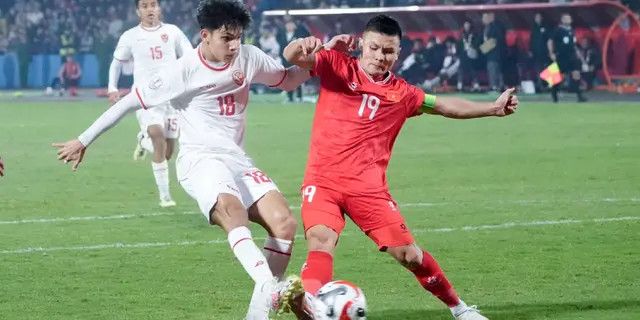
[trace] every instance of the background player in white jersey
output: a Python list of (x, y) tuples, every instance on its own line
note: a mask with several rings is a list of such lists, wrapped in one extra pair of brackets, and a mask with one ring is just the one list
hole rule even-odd
[[(272, 277), (281, 278), (288, 264), (297, 222), (291, 213), (287, 202), (272, 180), (255, 166), (243, 149), (243, 145), (250, 84), (255, 82), (291, 91), (310, 77), (309, 72), (296, 67), (287, 69), (254, 46), (241, 44), (241, 35), (250, 22), (250, 14), (241, 2), (233, 0), (201, 0), (197, 14), (202, 41), (198, 48), (180, 58), (174, 66), (162, 70), (145, 83), (138, 81), (130, 94), (124, 97), (102, 115), (83, 133), (76, 139), (54, 145), (58, 149), (58, 159), (72, 163), (75, 171), (82, 160), (86, 147), (100, 135), (118, 122), (128, 111), (160, 105), (168, 101), (177, 110), (181, 124), (180, 149), (176, 165), (178, 178), (185, 191), (196, 201), (209, 223), (219, 225), (227, 234), (232, 251), (256, 284), (247, 315), (248, 319), (267, 319), (273, 296), (280, 297), (280, 306), (288, 305), (291, 295), (301, 293), (300, 280), (290, 281), (285, 290), (279, 290)], [(252, 221), (264, 227), (268, 233), (263, 252), (254, 244), (247, 222)]]
[[(176, 25), (161, 23), (161, 11), (158, 0), (134, 0), (136, 7), (136, 12), (140, 19), (140, 24), (128, 30), (122, 34), (116, 47), (109, 72), (109, 101), (114, 104), (120, 98), (117, 84), (123, 64), (133, 60), (134, 66), (134, 82), (146, 83), (151, 75), (156, 73), (163, 68), (170, 68), (181, 55), (194, 48), (184, 34)], [(146, 150), (153, 153), (152, 166), (154, 177), (158, 188), (161, 207), (175, 206), (169, 191), (169, 173), (167, 160), (171, 158), (175, 145), (175, 140), (178, 136), (178, 122), (174, 111), (168, 103), (149, 110), (138, 110), (136, 114), (141, 130), (138, 136), (138, 141), (134, 155), (134, 159), (142, 158)]]

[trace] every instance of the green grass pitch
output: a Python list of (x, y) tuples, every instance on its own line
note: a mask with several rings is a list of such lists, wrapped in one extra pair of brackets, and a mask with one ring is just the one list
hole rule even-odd
[[(631, 103), (550, 104), (522, 102), (519, 113), (509, 118), (460, 121), (430, 116), (409, 119), (398, 140), (388, 174), (391, 189), (419, 243), (435, 255), (464, 300), (477, 305), (490, 319), (640, 319), (640, 107)], [(157, 207), (157, 198), (149, 161), (133, 162), (131, 156), (138, 126), (132, 114), (93, 145), (87, 152), (85, 162), (76, 174), (57, 161), (51, 143), (75, 137), (105, 109), (105, 102), (2, 102), (0, 106), (0, 154), (6, 161), (6, 176), (0, 179), (0, 319), (242, 319), (250, 296), (251, 282), (231, 253), (222, 230), (207, 225), (196, 206), (177, 184), (172, 166), (172, 191), (179, 207), (166, 210)], [(365, 290), (371, 320), (396, 319), (450, 319), (450, 314), (436, 299), (425, 293), (411, 276), (349, 223), (336, 253), (335, 278), (352, 280)], [(313, 111), (312, 104), (281, 105), (257, 96), (250, 106), (246, 147), (260, 168), (271, 175), (294, 208), (300, 203), (298, 189), (302, 178)], [(307, 251), (302, 237), (296, 243), (289, 273), (298, 273)], [(256, 239), (264, 236), (262, 229), (252, 227)]]

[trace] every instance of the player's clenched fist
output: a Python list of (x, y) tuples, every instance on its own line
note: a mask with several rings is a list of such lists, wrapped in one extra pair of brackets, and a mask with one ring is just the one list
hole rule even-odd
[(311, 37), (302, 38), (298, 40), (297, 41), (304, 55), (308, 55), (317, 52), (323, 48), (323, 44), (321, 40), (320, 39), (313, 36), (309, 36)]
[(500, 117), (505, 116), (512, 114), (516, 111), (519, 102), (517, 96), (513, 93), (515, 93), (515, 88), (511, 88), (504, 91), (498, 98), (495, 102), (496, 110), (496, 116)]

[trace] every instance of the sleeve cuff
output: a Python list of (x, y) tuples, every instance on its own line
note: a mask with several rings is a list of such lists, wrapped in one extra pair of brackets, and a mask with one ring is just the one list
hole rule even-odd
[(146, 110), (148, 108), (142, 99), (141, 95), (137, 87), (135, 89), (135, 93), (137, 98), (140, 103), (141, 107)]

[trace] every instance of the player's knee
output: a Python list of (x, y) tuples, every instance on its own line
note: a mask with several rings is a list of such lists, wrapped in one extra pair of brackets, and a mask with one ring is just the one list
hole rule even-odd
[(404, 247), (389, 248), (388, 251), (397, 261), (405, 267), (411, 269), (418, 266), (422, 263), (422, 258), (419, 252), (412, 246), (402, 246)]
[(308, 230), (306, 235), (308, 243), (309, 250), (314, 251), (320, 251), (333, 252), (337, 239), (337, 234), (330, 229), (324, 226), (315, 226)]
[(273, 225), (272, 230), (275, 236), (279, 238), (288, 239), (292, 239), (295, 235), (296, 230), (297, 226), (297, 221), (292, 214), (290, 210), (286, 209), (280, 210), (275, 210), (272, 215)]
[(248, 221), (246, 210), (240, 201), (233, 196), (220, 195), (216, 203), (211, 212), (211, 221), (219, 225), (224, 229), (228, 231), (236, 227), (246, 225)]
[(147, 131), (148, 135), (154, 143), (160, 140), (160, 139), (164, 142), (165, 139), (163, 130), (158, 126), (153, 125), (155, 126), (148, 126)]

